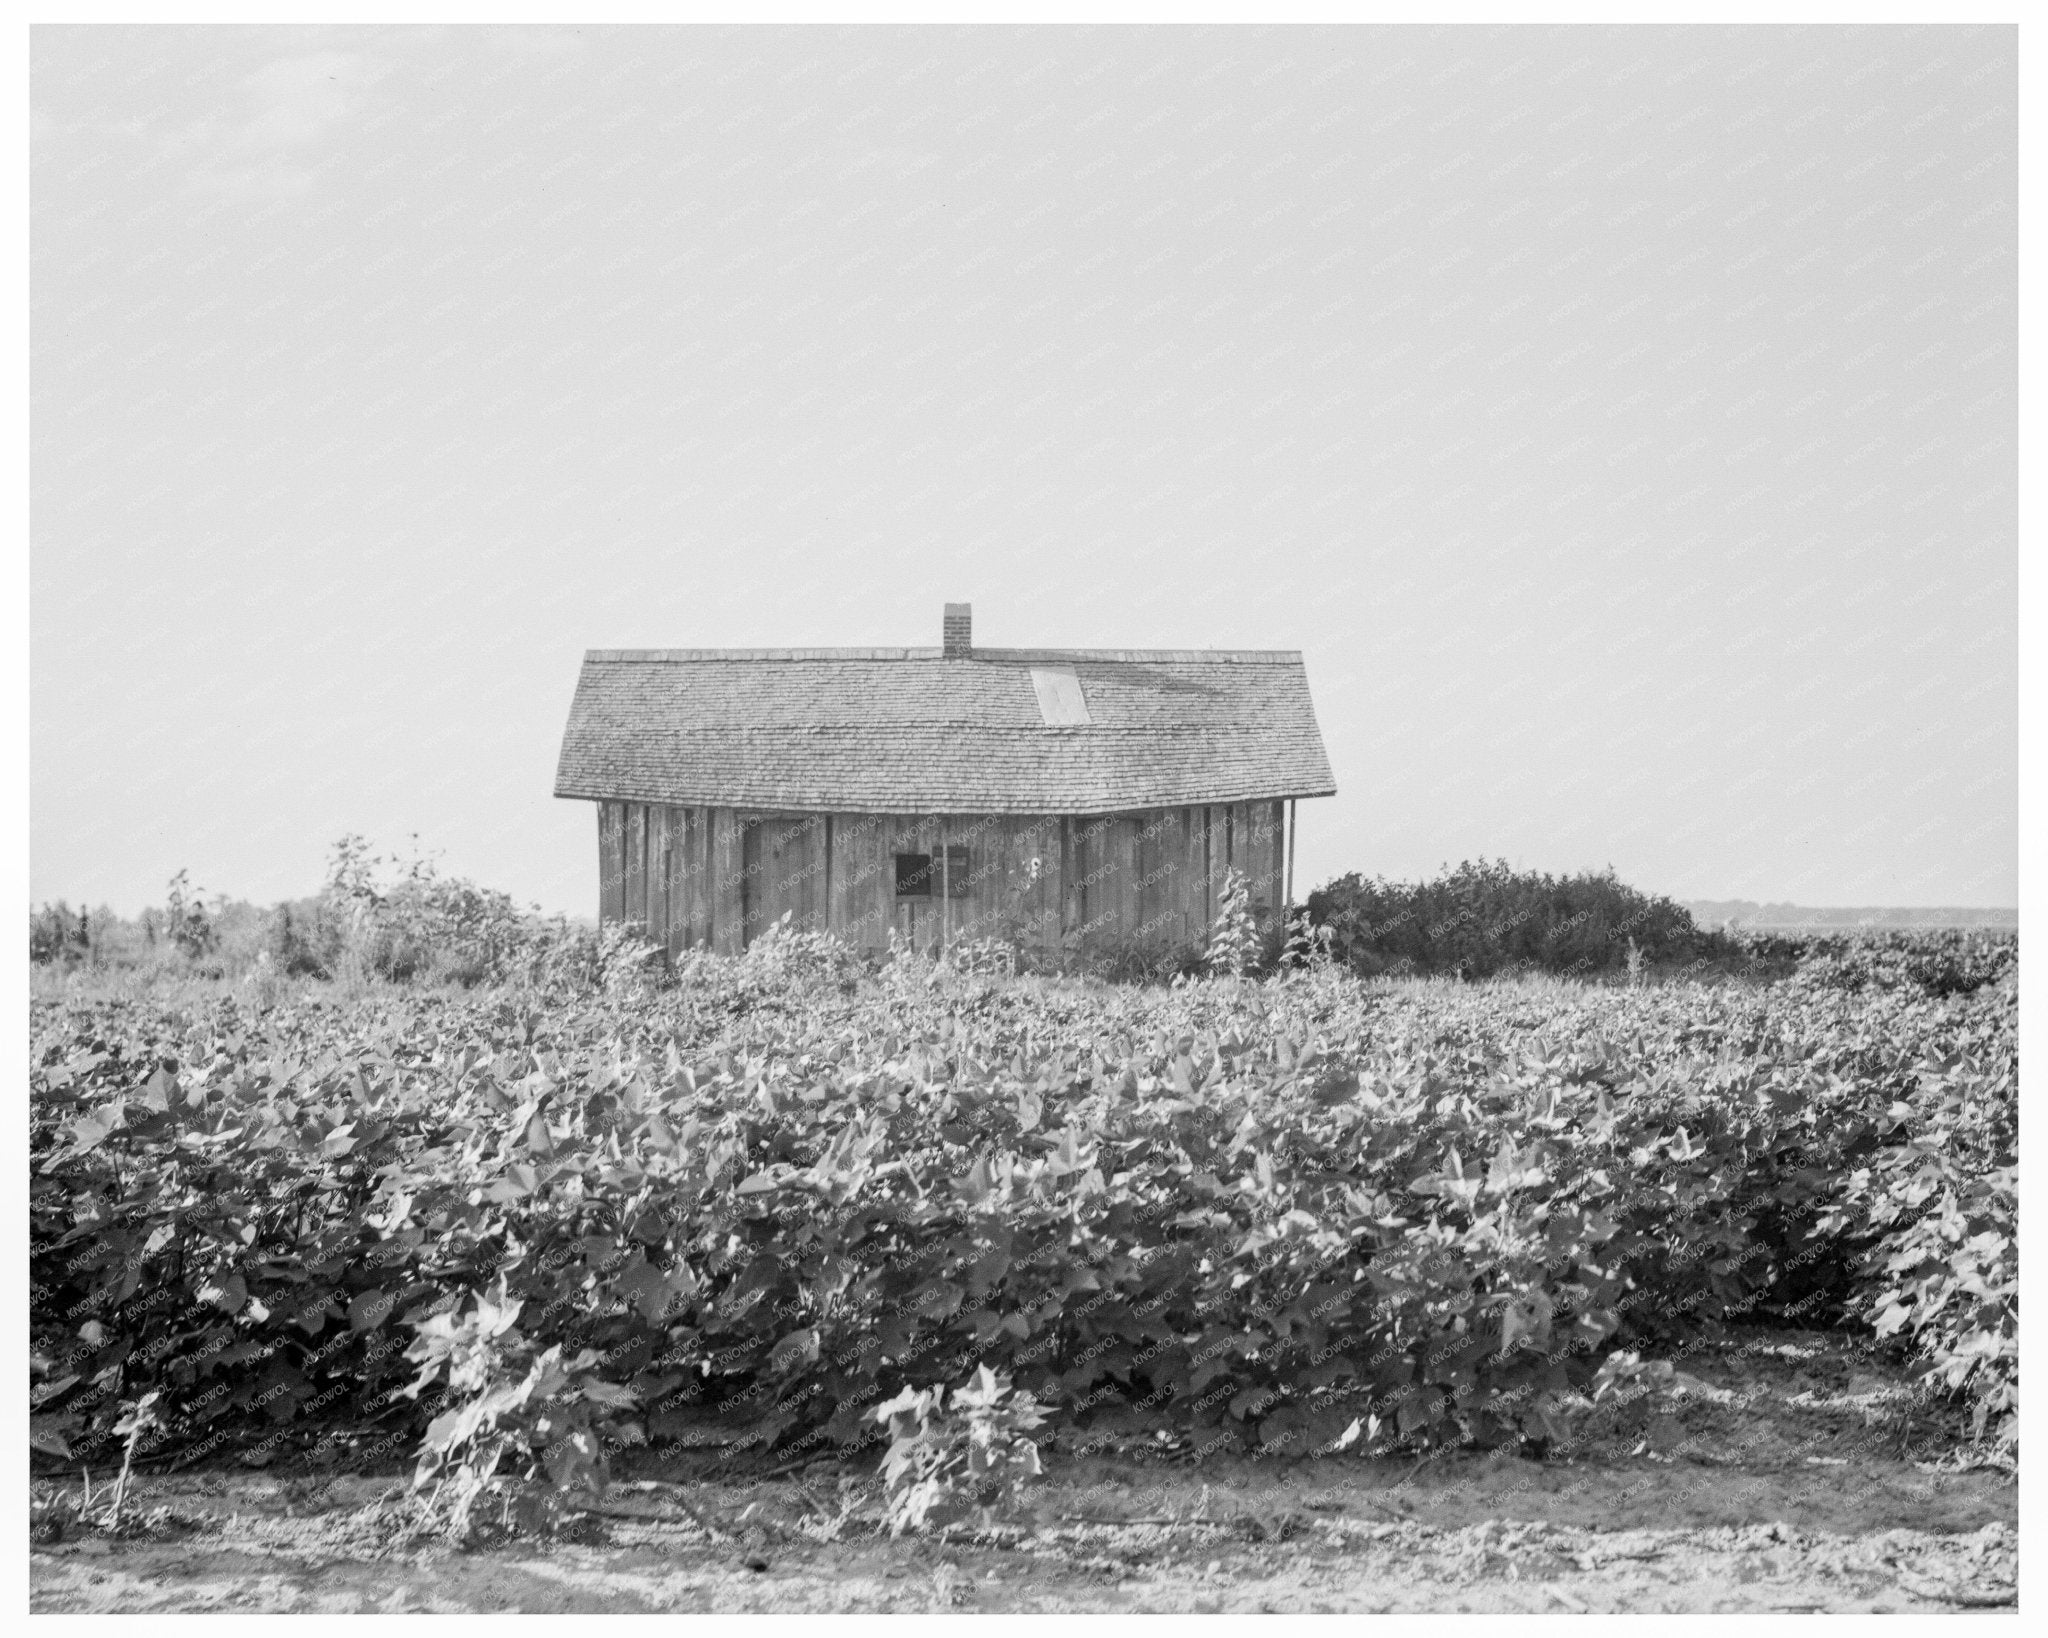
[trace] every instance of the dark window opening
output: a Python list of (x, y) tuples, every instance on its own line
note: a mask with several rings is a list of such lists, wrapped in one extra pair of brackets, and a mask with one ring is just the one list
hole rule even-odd
[(969, 848), (959, 845), (946, 847), (943, 856), (921, 853), (895, 853), (895, 896), (900, 899), (933, 897), (964, 898), (970, 894)]
[(900, 898), (919, 898), (931, 896), (932, 858), (928, 853), (897, 853), (895, 857), (895, 897)]

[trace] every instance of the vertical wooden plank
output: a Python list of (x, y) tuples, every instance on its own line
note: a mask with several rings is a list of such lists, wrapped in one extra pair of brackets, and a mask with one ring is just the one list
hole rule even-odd
[(809, 931), (814, 925), (815, 907), (820, 889), (819, 872), (821, 865), (819, 844), (823, 829), (815, 816), (806, 816), (789, 822), (785, 849), (787, 870), (786, 905), (792, 916), (792, 928)]
[(826, 868), (824, 899), (824, 929), (850, 946), (858, 948), (858, 944), (848, 931), (847, 874), (850, 856), (857, 844), (850, 843), (850, 838), (858, 833), (858, 816), (836, 814), (827, 816), (825, 832)]
[(769, 926), (780, 922), (787, 913), (793, 928), (800, 923), (802, 883), (801, 820), (781, 818), (767, 822), (764, 837), (764, 856), (769, 874), (762, 897), (766, 916), (757, 920), (754, 932), (757, 938)]
[(1092, 913), (1097, 899), (1092, 878), (1099, 849), (1097, 843), (1100, 821), (1095, 815), (1070, 820), (1068, 836), (1068, 888), (1070, 908), (1067, 929), (1081, 942), (1087, 941), (1093, 932)]
[(1106, 815), (1091, 818), (1084, 828), (1086, 839), (1082, 871), (1084, 940), (1092, 946), (1100, 943), (1105, 934), (1113, 928), (1115, 917), (1115, 872), (1112, 835), (1116, 817)]
[(953, 900), (953, 935), (958, 941), (986, 937), (991, 906), (1000, 902), (1002, 877), (1002, 825), (999, 817), (984, 815), (956, 816), (949, 839), (952, 845), (966, 848), (966, 867), (955, 884), (961, 895)]
[(1212, 924), (1217, 913), (1220, 870), (1217, 858), (1218, 839), (1216, 833), (1215, 809), (1213, 805), (1205, 805), (1202, 810), (1202, 824), (1205, 894), (1208, 923)]
[(962, 915), (960, 903), (950, 895), (956, 884), (952, 880), (950, 848), (961, 844), (963, 822), (958, 815), (936, 815), (934, 854), (935, 875), (934, 888), (940, 908), (940, 936), (942, 944), (950, 944), (959, 940)]
[(1246, 881), (1249, 908), (1255, 921), (1263, 925), (1274, 915), (1274, 832), (1270, 823), (1270, 803), (1243, 802), (1230, 805), (1228, 816), (1230, 863)]
[(801, 820), (780, 816), (766, 822), (763, 841), (768, 877), (763, 895), (765, 915), (756, 922), (755, 937), (788, 914), (792, 930), (801, 926), (801, 880), (802, 841)]
[(1012, 928), (1027, 941), (1037, 920), (1038, 885), (1032, 881), (1029, 870), (1030, 860), (1040, 852), (1035, 844), (1038, 822), (1030, 816), (1008, 816), (1003, 828), (1002, 875), (996, 886), (996, 912), (992, 932), (997, 934)]
[(865, 815), (832, 815), (827, 836), (829, 870), (826, 914), (828, 931), (856, 950), (865, 948), (859, 926), (855, 879), (862, 866)]
[(937, 948), (943, 949), (949, 940), (951, 909), (945, 898), (944, 850), (947, 829), (944, 817), (934, 815), (930, 827), (930, 839), (927, 846), (932, 858), (931, 897), (929, 901), (929, 926), (927, 936), (933, 940)]
[(737, 954), (744, 948), (742, 921), (744, 907), (742, 897), (744, 866), (741, 827), (736, 811), (723, 807), (711, 809), (710, 864), (711, 942), (719, 953)]
[(1133, 840), (1133, 875), (1131, 893), (1131, 936), (1146, 943), (1158, 943), (1161, 938), (1165, 897), (1164, 864), (1165, 852), (1160, 840), (1162, 826), (1167, 816), (1155, 810), (1137, 815)]
[[(1243, 853), (1243, 839), (1240, 821), (1240, 804), (1221, 804), (1220, 809), (1223, 821), (1222, 833), (1225, 874), (1234, 869), (1241, 876), (1246, 875)], [(1224, 877), (1219, 877), (1219, 892), (1221, 881)]]
[(1205, 934), (1209, 921), (1204, 812), (1199, 806), (1182, 809), (1180, 876), (1177, 900), (1182, 916), (1182, 941), (1197, 940)]
[(716, 808), (706, 805), (693, 810), (693, 824), (696, 834), (696, 869), (693, 874), (692, 891), (692, 926), (697, 942), (707, 949), (717, 950), (717, 875), (719, 864), (716, 852)]
[(786, 828), (784, 820), (763, 816), (748, 820), (745, 830), (745, 850), (747, 925), (744, 940), (750, 947), (787, 908), (786, 867), (783, 856)]
[(1063, 939), (1081, 923), (1079, 885), (1078, 846), (1075, 834), (1075, 821), (1069, 816), (1062, 816), (1059, 822), (1060, 832), (1058, 898), (1060, 935)]
[(1033, 845), (1035, 821), (1030, 816), (1008, 815), (991, 822), (988, 856), (990, 875), (976, 878), (980, 936), (1009, 938), (1027, 943), (1034, 937), (1036, 885), (1030, 879), (1028, 865), (1036, 850)]
[(941, 884), (937, 877), (938, 854), (943, 834), (943, 822), (938, 815), (919, 816), (916, 850), (933, 857), (933, 878), (930, 883), (931, 894), (919, 905), (920, 937), (924, 947), (934, 952), (943, 947), (947, 915), (941, 894)]
[(975, 939), (996, 936), (1004, 920), (1010, 880), (1011, 827), (1005, 815), (980, 815), (973, 819), (967, 829), (968, 865), (966, 891), (961, 901), (963, 936)]
[(1086, 898), (1086, 915), (1084, 919), (1090, 941), (1095, 944), (1114, 932), (1117, 918), (1116, 846), (1115, 835), (1118, 819), (1114, 814), (1094, 818), (1089, 825), (1087, 854), (1083, 876)]
[(1188, 817), (1186, 808), (1162, 809), (1148, 818), (1150, 860), (1143, 866), (1142, 875), (1151, 878), (1150, 940), (1163, 948), (1178, 945), (1188, 937), (1187, 895), (1189, 890), (1187, 864)]
[(1065, 822), (1057, 816), (1048, 816), (1037, 821), (1034, 832), (1033, 854), (1041, 860), (1036, 905), (1040, 925), (1048, 928), (1052, 940), (1057, 942), (1062, 927), (1064, 887), (1062, 874)]
[(986, 906), (1000, 897), (1000, 821), (988, 815), (955, 815), (947, 822), (947, 846), (966, 850), (964, 871), (947, 864), (954, 897), (949, 898), (951, 937), (956, 941), (983, 937)]
[(717, 809), (709, 805), (697, 809), (697, 822), (700, 828), (698, 841), (700, 869), (695, 886), (696, 910), (692, 916), (701, 942), (708, 949), (717, 950), (719, 904), (718, 877), (720, 862), (717, 851)]
[(646, 809), (646, 914), (647, 938), (666, 952), (668, 948), (668, 862), (667, 807), (659, 804), (649, 804)]
[(1133, 922), (1132, 906), (1137, 824), (1132, 816), (1124, 814), (1092, 816), (1076, 823), (1079, 908), (1079, 926), (1083, 944), (1092, 948), (1128, 935)]
[(1178, 885), (1183, 847), (1184, 828), (1180, 811), (1166, 808), (1148, 816), (1145, 827), (1149, 859), (1141, 860), (1141, 880), (1148, 880), (1149, 909), (1140, 918), (1152, 924), (1148, 937), (1155, 945), (1166, 946), (1179, 942), (1184, 927)]
[(1261, 880), (1260, 896), (1265, 904), (1267, 921), (1273, 925), (1279, 925), (1283, 908), (1284, 843), (1285, 839), (1283, 805), (1279, 801), (1268, 800), (1249, 805), (1253, 808), (1255, 833), (1258, 839)]
[(1274, 909), (1274, 925), (1280, 925), (1286, 918), (1286, 803), (1264, 803), (1266, 811), (1266, 900)]
[(877, 853), (878, 869), (877, 896), (881, 909), (885, 944), (890, 930), (902, 937), (910, 938), (914, 925), (913, 909), (895, 896), (894, 854), (913, 846), (915, 839), (912, 821), (905, 815), (889, 814), (878, 816)]
[[(937, 897), (938, 883), (934, 880), (928, 882), (929, 893), (924, 898), (912, 901), (917, 941), (920, 948), (934, 953), (942, 946), (943, 922), (941, 903)], [(907, 850), (930, 856), (936, 852), (941, 826), (936, 815), (917, 815), (914, 820), (912, 836)]]
[(1019, 926), (1022, 873), (1021, 817), (1007, 815), (977, 815), (969, 829), (969, 894), (963, 901), (963, 936), (974, 939), (999, 938)]
[(708, 940), (708, 859), (706, 810), (693, 806), (678, 809), (674, 821), (680, 828), (670, 845), (677, 864), (673, 877), (675, 888), (673, 919), (680, 924), (681, 948), (694, 948)]
[(890, 931), (897, 926), (897, 911), (894, 896), (893, 858), (895, 838), (895, 821), (889, 814), (871, 815), (872, 827), (867, 834), (863, 847), (871, 863), (872, 874), (863, 896), (865, 913), (872, 916), (874, 947), (886, 951)]
[(1059, 846), (1058, 821), (1047, 816), (1026, 816), (1019, 821), (1011, 867), (1016, 913), (1030, 944), (1057, 939), (1059, 912)]
[(624, 805), (615, 801), (601, 801), (598, 805), (599, 857), (599, 908), (601, 925), (617, 924), (624, 917)]
[(1119, 815), (1111, 828), (1112, 850), (1111, 864), (1114, 886), (1112, 902), (1114, 921), (1110, 932), (1118, 941), (1137, 937), (1139, 919), (1137, 907), (1138, 843), (1142, 822), (1138, 814)]
[(665, 820), (667, 860), (665, 890), (667, 929), (667, 946), (672, 961), (689, 947), (688, 918), (688, 839), (687, 810), (679, 806), (669, 806)]
[(1132, 817), (1131, 825), (1129, 885), (1125, 895), (1127, 919), (1124, 930), (1125, 936), (1143, 942), (1151, 935), (1148, 925), (1156, 911), (1156, 900), (1153, 893), (1154, 884), (1147, 879), (1152, 875), (1152, 861), (1148, 859), (1155, 839), (1152, 812), (1142, 812)]
[(1233, 804), (1233, 842), (1234, 864), (1247, 882), (1248, 906), (1256, 923), (1261, 917), (1260, 889), (1262, 880), (1260, 868), (1259, 845), (1254, 822), (1254, 804), (1246, 803)]
[(974, 864), (973, 899), (977, 937), (1000, 937), (1019, 926), (1022, 911), (1021, 896), (1025, 886), (1022, 866), (1025, 855), (1022, 841), (1025, 822), (1021, 816), (1003, 815), (986, 817), (982, 822), (986, 840)]
[(1282, 878), (1281, 901), (1283, 907), (1291, 907), (1293, 903), (1293, 800), (1288, 798), (1281, 815), (1282, 835), (1280, 850)]
[(911, 939), (916, 926), (914, 908), (909, 902), (894, 896), (894, 858), (897, 853), (909, 850), (914, 844), (913, 824), (908, 816), (891, 814), (885, 817), (882, 838), (882, 853), (888, 884), (885, 890), (889, 926), (899, 937)]
[(799, 861), (799, 891), (794, 895), (795, 925), (807, 931), (822, 931), (825, 917), (827, 855), (825, 845), (825, 820), (823, 815), (807, 814), (797, 823), (795, 838)]
[(978, 937), (1014, 937), (1028, 942), (1036, 918), (1033, 902), (1037, 890), (1029, 875), (1029, 862), (1036, 852), (1033, 843), (1035, 821), (1024, 815), (993, 816), (987, 823), (986, 868), (977, 863), (974, 884)]
[(625, 900), (624, 921), (644, 928), (647, 918), (646, 889), (646, 805), (638, 802), (626, 804), (625, 870)]
[(1138, 918), (1146, 941), (1153, 946), (1164, 946), (1178, 939), (1180, 926), (1172, 885), (1177, 871), (1178, 814), (1172, 809), (1161, 809), (1147, 813), (1140, 826), (1139, 887)]
[(665, 821), (667, 865), (666, 884), (667, 949), (672, 963), (693, 944), (690, 917), (690, 876), (693, 864), (691, 827), (689, 822), (690, 808), (668, 807)]
[(830, 875), (827, 913), (829, 930), (851, 947), (863, 951), (873, 951), (886, 944), (885, 907), (879, 890), (880, 820), (872, 814), (844, 814), (832, 816), (830, 832)]
[[(893, 898), (893, 922), (900, 934), (915, 947), (922, 947), (925, 903), (917, 899)], [(904, 815), (898, 817), (892, 826), (889, 847), (892, 863), (892, 884), (894, 855), (905, 852), (919, 851), (922, 838), (918, 832), (918, 823), (914, 816)]]
[(770, 822), (757, 815), (739, 814), (736, 818), (740, 839), (740, 868), (741, 948), (747, 948), (759, 937), (769, 918), (768, 889), (774, 837)]

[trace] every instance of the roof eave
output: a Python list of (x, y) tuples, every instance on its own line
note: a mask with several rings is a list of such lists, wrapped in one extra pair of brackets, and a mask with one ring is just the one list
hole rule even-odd
[(860, 814), (996, 814), (1010, 816), (1098, 816), (1111, 814), (1173, 811), (1191, 807), (1233, 805), (1237, 803), (1322, 798), (1337, 794), (1334, 785), (1322, 788), (1226, 795), (1137, 805), (1111, 801), (1075, 804), (1015, 804), (935, 805), (913, 801), (886, 804), (794, 802), (783, 800), (752, 800), (730, 796), (698, 798), (620, 790), (601, 791), (566, 789), (558, 782), (553, 794), (560, 800), (635, 802), (658, 806), (725, 808), (767, 813)]

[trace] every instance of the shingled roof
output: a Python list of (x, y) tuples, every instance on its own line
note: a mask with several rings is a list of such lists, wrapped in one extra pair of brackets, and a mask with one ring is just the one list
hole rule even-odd
[(964, 639), (944, 649), (592, 650), (586, 654), (562, 747), (555, 789), (557, 797), (838, 812), (1089, 813), (1331, 794), (1335, 789), (1297, 651), (967, 649)]

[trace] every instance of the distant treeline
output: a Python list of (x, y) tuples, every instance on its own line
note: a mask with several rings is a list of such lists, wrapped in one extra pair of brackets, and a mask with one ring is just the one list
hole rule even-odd
[(1730, 924), (1736, 927), (1761, 930), (1881, 929), (1902, 928), (2018, 929), (2018, 909), (1953, 907), (1818, 907), (1736, 900), (1732, 901), (1688, 901), (1684, 906), (1702, 927), (1719, 927)]

